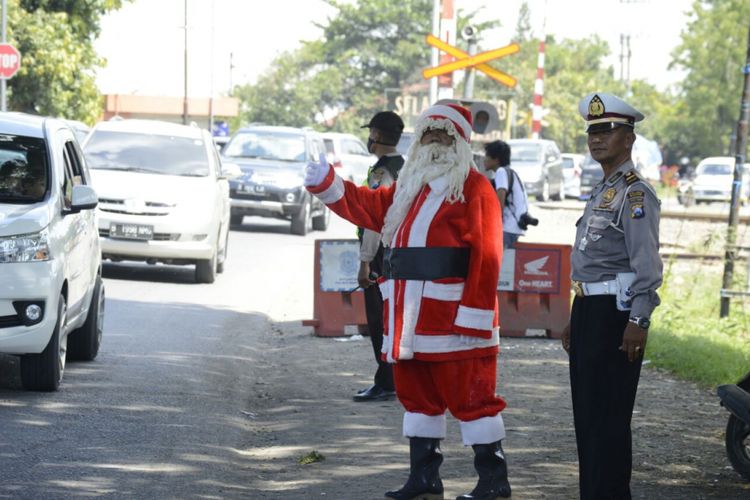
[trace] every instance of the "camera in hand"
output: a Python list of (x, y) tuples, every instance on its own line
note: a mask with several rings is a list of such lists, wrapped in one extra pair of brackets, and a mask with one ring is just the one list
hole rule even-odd
[(538, 219), (533, 217), (527, 212), (521, 215), (518, 221), (518, 225), (522, 230), (526, 230), (529, 225), (536, 226), (538, 225), (539, 221)]

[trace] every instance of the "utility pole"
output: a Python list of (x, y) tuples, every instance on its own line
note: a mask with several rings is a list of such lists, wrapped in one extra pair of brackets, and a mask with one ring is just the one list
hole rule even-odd
[[(462, 31), (462, 37), (468, 41), (468, 50), (469, 58), (477, 54), (477, 30), (472, 26), (465, 26)], [(464, 99), (471, 99), (473, 95), (475, 76), (476, 70), (472, 67), (466, 68), (466, 73), (463, 96)]]
[(736, 240), (739, 217), (739, 208), (742, 184), (742, 180), (747, 148), (748, 136), (748, 122), (750, 103), (750, 31), (749, 29), (745, 64), (743, 68), (744, 77), (743, 90), (741, 99), (740, 114), (736, 129), (735, 165), (732, 188), (730, 210), (727, 233), (725, 255), (725, 259), (720, 308), (720, 317), (727, 317), (729, 313), (730, 299), (728, 292), (732, 285), (734, 264), (737, 254)]
[(214, 102), (214, 33), (215, 35), (214, 28), (215, 19), (214, 15), (215, 11), (215, 1), (211, 0), (211, 18), (210, 63), (210, 68), (209, 75), (210, 80), (209, 105), (209, 118), (208, 127), (209, 131), (213, 136), (214, 117), (213, 106)]
[[(7, 0), (2, 0), (2, 27), (1, 32), (2, 42), (4, 45), (7, 41)], [(6, 79), (2, 78), (0, 81), (0, 109), (3, 113), (7, 111), (7, 90)]]
[(229, 57), (229, 84), (228, 95), (232, 96), (233, 90), (233, 71), (235, 67), (233, 61), (233, 52), (230, 52)]
[[(433, 0), (432, 30), (432, 34), (438, 38), (442, 39), (440, 31), (441, 0)], [(438, 92), (438, 77), (434, 77), (429, 80), (429, 101), (431, 105), (437, 100)], [(439, 52), (437, 48), (433, 47), (431, 51), (430, 61), (431, 67), (437, 67), (439, 60)]]
[(184, 86), (183, 109), (183, 124), (188, 125), (188, 0), (184, 0)]

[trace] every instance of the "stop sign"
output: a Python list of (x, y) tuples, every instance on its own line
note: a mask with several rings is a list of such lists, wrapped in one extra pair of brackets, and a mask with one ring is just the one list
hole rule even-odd
[(13, 45), (0, 43), (0, 79), (8, 79), (14, 76), (19, 69), (20, 68), (21, 56), (17, 49)]

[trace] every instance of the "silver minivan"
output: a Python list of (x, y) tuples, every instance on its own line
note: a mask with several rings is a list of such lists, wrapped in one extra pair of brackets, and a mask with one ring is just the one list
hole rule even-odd
[(563, 164), (560, 151), (555, 141), (542, 139), (512, 139), (507, 142), (511, 149), (511, 166), (523, 182), (528, 196), (535, 196), (538, 201), (546, 201), (550, 199), (560, 200), (564, 198), (565, 190), (565, 180), (563, 174)]
[(23, 387), (29, 390), (55, 391), (61, 382), (68, 357), (89, 361), (96, 357), (101, 342), (104, 313), (104, 288), (101, 277), (101, 253), (93, 210), (98, 202), (80, 147), (72, 129), (65, 121), (17, 113), (0, 113), (0, 353), (20, 355), (21, 380)]

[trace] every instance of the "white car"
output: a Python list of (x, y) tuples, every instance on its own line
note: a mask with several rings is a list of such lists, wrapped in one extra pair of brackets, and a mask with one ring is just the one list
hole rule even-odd
[(84, 144), (84, 150), (99, 197), (98, 226), (104, 258), (111, 261), (144, 261), (151, 264), (162, 263), (195, 266), (195, 281), (210, 284), (223, 269), (226, 258), (230, 215), (230, 205), (227, 172), (223, 171), (217, 150), (209, 133), (197, 127), (158, 121), (133, 119), (101, 122), (95, 126)]
[(377, 162), (377, 157), (367, 151), (366, 146), (355, 136), (351, 134), (339, 133), (322, 133), (328, 160), (336, 169), (341, 169), (337, 172), (342, 178), (353, 181), (356, 184), (361, 185), (366, 181), (369, 168)]
[(581, 194), (581, 182), (582, 164), (585, 156), (580, 154), (566, 153), (561, 154), (563, 165), (564, 189), (565, 196), (568, 197), (579, 198)]
[(12, 113), (0, 113), (0, 353), (20, 355), (21, 383), (28, 390), (55, 391), (61, 382), (67, 358), (89, 360), (96, 358), (101, 343), (104, 309), (104, 288), (101, 277), (101, 252), (95, 221), (96, 193), (90, 185), (89, 173), (73, 130), (62, 120)]
[[(696, 203), (718, 201), (727, 202), (731, 200), (731, 192), (735, 162), (735, 157), (709, 157), (702, 160), (696, 168), (695, 176), (688, 190), (687, 199)], [(745, 164), (742, 177), (742, 190), (739, 201), (746, 202), (750, 196), (750, 178), (749, 171), (750, 164)]]

